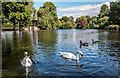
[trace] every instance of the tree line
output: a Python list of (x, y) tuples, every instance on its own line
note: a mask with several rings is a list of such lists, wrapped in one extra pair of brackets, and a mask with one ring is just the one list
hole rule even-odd
[(84, 16), (84, 15), (78, 18), (74, 21), (74, 17), (73, 16), (67, 17), (69, 16), (63, 16), (63, 17), (59, 19), (57, 15), (57, 13), (56, 6), (51, 2), (46, 2), (39, 8), (37, 12), (33, 6), (34, 3), (32, 2), (2, 2), (2, 22), (3, 26), (9, 24), (13, 26), (13, 28), (14, 30), (17, 25), (18, 27), (25, 26), (29, 26), (31, 22), (31, 16), (32, 14), (34, 18), (38, 18), (38, 27), (41, 29), (74, 29), (72, 28), (81, 29), (109, 29), (110, 25), (112, 25), (111, 27), (114, 29), (116, 29), (117, 28), (113, 25), (118, 25), (117, 26), (120, 30), (120, 2), (110, 2), (110, 6), (108, 6), (105, 4), (103, 4), (99, 13), (98, 16), (91, 17), (89, 16)]
[(2, 12), (1, 16), (2, 20), (2, 25), (3, 27), (8, 26), (9, 27), (13, 27), (14, 30), (16, 30), (16, 26), (20, 27), (25, 26), (29, 26), (30, 25), (31, 17), (32, 13), (36, 10), (35, 9), (33, 6), (34, 3), (32, 2), (2, 2)]

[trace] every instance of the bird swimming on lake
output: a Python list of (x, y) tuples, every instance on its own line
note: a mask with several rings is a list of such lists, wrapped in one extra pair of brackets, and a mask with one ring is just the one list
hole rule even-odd
[(80, 45), (87, 46), (88, 46), (88, 43), (82, 43), (81, 39), (80, 41)]
[(79, 57), (78, 53), (80, 53), (83, 59), (83, 53), (81, 51), (77, 51), (76, 54), (76, 56), (73, 54), (69, 52), (60, 52), (61, 56), (68, 59), (75, 60), (79, 61)]
[(97, 43), (101, 41), (94, 41), (94, 39), (92, 39), (92, 43)]
[(30, 67), (32, 64), (32, 60), (31, 62), (30, 55), (29, 57), (27, 52), (24, 53), (25, 56), (21, 62), (22, 65), (26, 67)]

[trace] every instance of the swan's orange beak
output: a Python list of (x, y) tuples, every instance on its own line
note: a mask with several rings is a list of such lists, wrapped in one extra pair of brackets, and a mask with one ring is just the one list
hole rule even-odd
[(83, 55), (81, 55), (82, 57), (83, 59)]

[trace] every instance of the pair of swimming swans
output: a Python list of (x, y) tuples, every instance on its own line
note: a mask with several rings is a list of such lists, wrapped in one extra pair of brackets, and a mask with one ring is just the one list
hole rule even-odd
[[(83, 59), (83, 53), (81, 51), (77, 51), (76, 54), (76, 56), (73, 54), (69, 52), (60, 52), (61, 56), (68, 59), (75, 60), (79, 61), (79, 57), (78, 53), (80, 53)], [(25, 56), (21, 62), (22, 65), (26, 67), (30, 67), (32, 64), (32, 62), (30, 58), (29, 59), (30, 55), (29, 57), (27, 52), (24, 53)]]

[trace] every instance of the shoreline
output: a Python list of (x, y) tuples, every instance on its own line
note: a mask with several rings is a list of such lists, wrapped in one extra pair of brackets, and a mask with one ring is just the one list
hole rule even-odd
[[(7, 29), (3, 28), (3, 30), (1, 27), (0, 31), (19, 31), (17, 30), (22, 31), (35, 31), (37, 30), (20, 30), (17, 28), (16, 30), (9, 28), (5, 28)], [(49, 29), (51, 30), (47, 29), (42, 29), (44, 30), (41, 29), (39, 30), (36, 31), (41, 31), (48, 30), (48, 31), (53, 30), (64, 30), (64, 29)], [(120, 32), (117, 30), (111, 30), (103, 29), (99, 29), (97, 30), (108, 31), (115, 31)], [(70, 29), (66, 29), (65, 30), (69, 30)], [(87, 29), (83, 29), (81, 30), (85, 30)], [(75, 29), (75, 28), (74, 27), (74, 29)]]
[[(101, 28), (88, 28), (88, 29), (99, 29), (99, 30), (106, 30), (106, 31), (120, 31), (120, 25), (110, 25), (105, 27), (105, 28), (102, 29)], [(35, 31), (36, 30), (36, 27), (35, 30), (31, 30), (31, 28), (30, 27), (23, 27), (21, 30), (19, 27), (16, 27), (16, 30), (20, 30), (20, 31)], [(2, 30), (2, 31), (15, 31), (15, 30), (13, 30), (13, 27), (1, 27), (0, 30)], [(49, 32), (50, 30), (59, 30), (59, 28), (56, 28), (56, 29), (40, 29), (39, 26), (37, 26), (37, 30), (39, 30), (39, 31), (48, 30)], [(78, 28), (71, 28), (71, 29), (78, 29)], [(86, 29), (86, 28), (82, 28), (82, 29)], [(33, 28), (32, 28), (33, 29)], [(27, 30), (26, 30), (27, 29)], [(30, 30), (29, 30), (30, 29)]]

